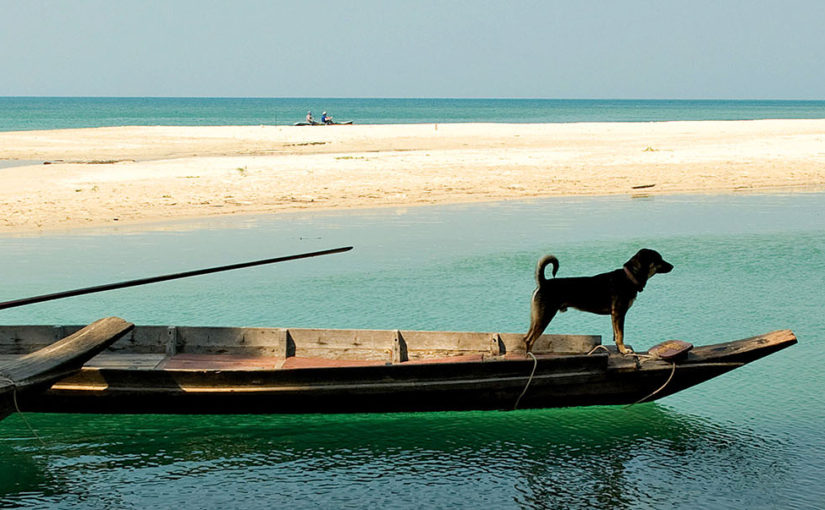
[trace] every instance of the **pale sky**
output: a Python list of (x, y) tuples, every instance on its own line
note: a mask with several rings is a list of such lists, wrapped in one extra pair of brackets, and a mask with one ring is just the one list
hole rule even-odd
[(674, 99), (825, 99), (825, 0), (556, 1), (342, 0), (317, 1), (99, 0), (0, 0), (0, 96), (352, 97), (625, 98)]

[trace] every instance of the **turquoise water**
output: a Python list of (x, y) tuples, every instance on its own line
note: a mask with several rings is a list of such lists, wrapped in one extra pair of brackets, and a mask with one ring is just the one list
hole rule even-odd
[[(0, 422), (0, 505), (42, 508), (244, 507), (345, 508), (818, 508), (825, 499), (825, 398), (822, 393), (825, 338), (825, 194), (778, 195), (561, 198), (487, 204), (229, 218), (157, 225), (153, 230), (103, 229), (62, 235), (0, 236), (0, 301), (107, 282), (332, 247), (355, 245), (348, 253), (80, 297), (2, 311), (0, 323), (82, 323), (113, 314), (141, 324), (210, 325), (525, 331), (535, 260), (550, 251), (561, 259), (560, 276), (593, 274), (617, 267), (641, 247), (657, 248), (676, 269), (653, 278), (630, 311), (625, 335), (637, 351), (672, 337), (700, 344), (737, 339), (777, 329), (792, 328), (800, 344), (659, 402), (634, 406), (500, 412), (307, 416), (137, 416), (28, 414), (44, 445), (35, 440), (19, 415)], [(609, 319), (571, 310), (552, 321), (551, 332), (611, 335)]]
[(34, 98), (0, 97), (0, 131), (76, 128), (134, 125), (288, 125), (304, 120), (307, 111), (311, 110), (317, 118), (325, 109), (339, 121), (351, 120), (358, 124), (478, 122), (572, 122), (702, 120), (740, 120), (778, 118), (825, 118), (825, 101), (667, 100), (559, 100), (537, 99), (422, 99), (258, 98)]

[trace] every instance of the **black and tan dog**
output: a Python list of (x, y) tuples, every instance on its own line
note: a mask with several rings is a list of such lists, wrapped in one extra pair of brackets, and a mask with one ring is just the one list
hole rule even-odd
[[(569, 307), (597, 314), (611, 315), (615, 342), (620, 352), (625, 353), (631, 352), (624, 344), (623, 339), (625, 315), (639, 292), (643, 290), (648, 279), (657, 273), (667, 273), (674, 269), (672, 265), (665, 261), (657, 251), (643, 248), (624, 264), (623, 268), (590, 277), (555, 278), (559, 265), (558, 259), (550, 254), (539, 260), (536, 269), (537, 287), (532, 296), (531, 307), (531, 326), (524, 339), (527, 352), (531, 352), (534, 343), (542, 334), (557, 312), (564, 312)], [(547, 279), (544, 274), (547, 264), (552, 264), (552, 279)]]

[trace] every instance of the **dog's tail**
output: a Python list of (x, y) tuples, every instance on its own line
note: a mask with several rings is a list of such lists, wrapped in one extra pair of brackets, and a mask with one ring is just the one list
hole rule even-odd
[(559, 267), (559, 261), (555, 256), (551, 255), (546, 255), (540, 259), (537, 264), (535, 277), (538, 285), (548, 280), (547, 279), (544, 274), (545, 273), (545, 269), (548, 264), (552, 264), (553, 268), (552, 271), (552, 276), (555, 277)]

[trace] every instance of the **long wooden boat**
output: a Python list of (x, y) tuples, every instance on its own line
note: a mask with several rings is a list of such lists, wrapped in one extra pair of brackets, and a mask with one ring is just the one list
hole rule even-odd
[[(25, 401), (28, 410), (59, 412), (152, 413), (299, 413), (490, 410), (528, 408), (623, 404), (664, 397), (724, 373), (796, 343), (795, 335), (787, 329), (736, 341), (696, 347), (673, 362), (647, 355), (629, 356), (617, 353), (614, 346), (600, 347), (600, 337), (577, 335), (543, 335), (534, 346), (535, 357), (526, 356), (521, 334), (411, 331), (138, 326), (76, 373), (54, 383), (51, 388)], [(76, 329), (70, 326), (0, 326), (0, 356), (7, 359), (18, 357)]]
[[(0, 361), (0, 419), (6, 418), (19, 405), (27, 405), (31, 396), (50, 387), (56, 382), (81, 369), (84, 363), (105, 349), (130, 331), (134, 325), (116, 317), (109, 317), (95, 322), (85, 327), (77, 329), (73, 334), (49, 344), (33, 352), (20, 356), (4, 356)], [(4, 337), (9, 345), (3, 346), (14, 350), (13, 345), (25, 340), (12, 335)]]

